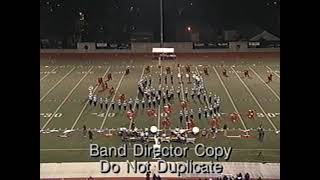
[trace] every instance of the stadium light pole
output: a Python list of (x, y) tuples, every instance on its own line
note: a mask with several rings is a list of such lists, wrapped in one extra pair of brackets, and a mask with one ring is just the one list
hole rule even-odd
[[(160, 48), (163, 48), (163, 0), (160, 0)], [(158, 59), (158, 66), (161, 67), (161, 61), (162, 57), (160, 54), (160, 57)], [(163, 56), (163, 53), (162, 54)]]
[(162, 49), (163, 45), (163, 0), (160, 0), (160, 46)]

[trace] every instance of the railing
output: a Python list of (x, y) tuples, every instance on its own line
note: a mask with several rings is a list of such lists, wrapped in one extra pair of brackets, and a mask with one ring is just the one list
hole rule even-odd
[[(186, 52), (194, 50), (208, 50), (213, 51), (218, 50), (245, 51), (246, 49), (250, 49), (249, 52), (253, 49), (260, 49), (264, 48), (269, 49), (280, 49), (280, 41), (253, 41), (245, 42), (241, 41), (237, 42), (227, 42), (221, 41), (219, 42), (165, 42), (164, 45), (166, 47), (170, 47), (175, 48), (175, 52)], [(98, 42), (87, 42), (77, 43), (77, 45), (67, 45), (62, 43), (62, 41), (56, 41), (40, 40), (40, 49), (66, 49), (89, 50), (132, 50), (132, 53), (140, 52), (145, 53), (151, 52), (152, 48), (156, 47), (160, 47), (160, 43), (151, 43), (145, 42), (147, 43), (139, 42), (124, 43)]]

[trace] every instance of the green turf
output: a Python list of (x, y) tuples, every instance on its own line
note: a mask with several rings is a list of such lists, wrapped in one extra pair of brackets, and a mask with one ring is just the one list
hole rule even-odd
[[(251, 79), (244, 78), (241, 71), (250, 67), (264, 80), (269, 73), (267, 66), (271, 68), (280, 76), (279, 59), (238, 60), (195, 60), (163, 61), (163, 65), (171, 67), (175, 77), (173, 85), (175, 89), (180, 85), (177, 80), (177, 63), (183, 65), (190, 64), (192, 72), (204, 73), (202, 67), (197, 65), (208, 65), (209, 76), (204, 76), (206, 89), (220, 96), (222, 100), (221, 109), (226, 115), (222, 116), (221, 126), (227, 124), (230, 129), (245, 129), (241, 122), (233, 123), (228, 119), (227, 114), (235, 111), (233, 106), (220, 80), (219, 75), (230, 94), (236, 107), (242, 115), (246, 128), (257, 128), (261, 123), (268, 131), (264, 143), (259, 142), (255, 136), (250, 139), (228, 138), (219, 133), (216, 139), (198, 139), (197, 142), (215, 146), (230, 146), (234, 148), (230, 161), (262, 161), (255, 156), (262, 150), (266, 162), (280, 162), (280, 134), (276, 134), (271, 123), (275, 125), (276, 130), (280, 130), (280, 114), (271, 117), (280, 111), (280, 102), (271, 91), (254, 73), (250, 71)], [(78, 60), (59, 60), (55, 61), (41, 60), (40, 73), (40, 98), (44, 97), (40, 103), (40, 128), (59, 129), (81, 128), (84, 124), (89, 128), (110, 128), (129, 127), (130, 122), (126, 117), (124, 111), (119, 112), (117, 106), (114, 111), (110, 108), (109, 113), (114, 113), (115, 117), (105, 117), (106, 109), (101, 110), (99, 106), (95, 107), (87, 106), (81, 114), (88, 94), (88, 86), (96, 84), (97, 78), (104, 75), (108, 69), (112, 74), (114, 79), (108, 84), (114, 88), (119, 87), (116, 94), (123, 93), (134, 99), (137, 95), (137, 82), (140, 78), (144, 67), (148, 65), (152, 66), (151, 71), (154, 87), (158, 87), (158, 77), (161, 70), (157, 66), (157, 61), (137, 60), (102, 60), (98, 61)], [(66, 149), (87, 149), (89, 145), (88, 139), (82, 137), (80, 132), (74, 132), (71, 137), (65, 138), (56, 137), (62, 133), (41, 134), (41, 162), (97, 161), (88, 157), (88, 151), (82, 150), (62, 150)], [(263, 113), (243, 84), (232, 70), (231, 65), (235, 65), (234, 69), (255, 97), (265, 112), (270, 115), (270, 121), (265, 117), (260, 117), (255, 120), (248, 119), (245, 115), (249, 109), (254, 109), (259, 113)], [(141, 107), (135, 120), (137, 128), (143, 128), (158, 124), (159, 118), (149, 119)], [(197, 109), (206, 105), (193, 100), (189, 97), (189, 107), (194, 109), (195, 123), (201, 128), (209, 127), (206, 119), (197, 120)], [(107, 138), (95, 132), (95, 141), (100, 144), (117, 146), (123, 144), (118, 136)], [(172, 103), (174, 111), (171, 115), (172, 127), (180, 126), (179, 115), (180, 104), (175, 94), (176, 99)], [(274, 81), (268, 84), (276, 94), (280, 95), (280, 78), (274, 75)], [(123, 76), (126, 65), (134, 65), (129, 76)], [(228, 70), (229, 78), (221, 77), (222, 65)], [(97, 93), (99, 97), (107, 97), (110, 93), (104, 92)], [(184, 83), (182, 87), (191, 90), (191, 84)], [(200, 160), (190, 154), (190, 159)], [(240, 131), (232, 131), (233, 134), (238, 135)], [(180, 67), (181, 73), (185, 72), (184, 67)], [(124, 159), (112, 159), (120, 162)], [(85, 73), (91, 68), (90, 74)], [(167, 85), (171, 88), (171, 82)], [(216, 68), (218, 74), (214, 73)]]

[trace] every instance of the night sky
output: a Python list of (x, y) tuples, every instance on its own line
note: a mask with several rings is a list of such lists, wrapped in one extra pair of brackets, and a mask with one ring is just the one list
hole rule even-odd
[[(159, 11), (159, 0), (40, 0), (40, 38), (52, 38), (63, 39), (82, 34), (83, 40), (92, 41), (102, 40), (109, 41), (127, 41), (132, 33), (143, 32), (151, 32), (154, 36), (154, 41), (159, 41), (160, 18)], [(163, 0), (164, 4), (164, 31), (165, 41), (176, 41), (178, 33), (184, 33), (185, 27), (190, 26), (193, 31), (199, 31), (204, 39), (211, 38), (210, 34), (214, 32), (218, 34), (225, 29), (235, 29), (239, 26), (244, 25), (250, 25), (258, 27), (280, 36), (280, 0)]]

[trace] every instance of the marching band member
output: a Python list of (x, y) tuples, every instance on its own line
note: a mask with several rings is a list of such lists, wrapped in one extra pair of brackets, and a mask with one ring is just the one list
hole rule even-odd
[(256, 113), (254, 110), (249, 109), (248, 112), (248, 118), (251, 119), (255, 119)]

